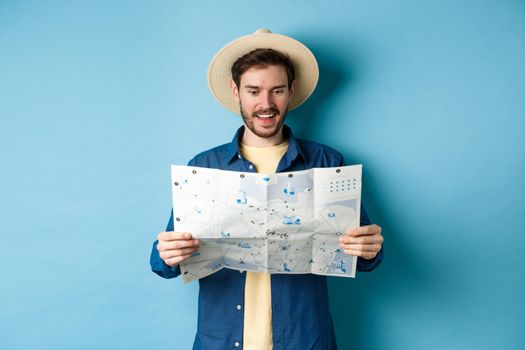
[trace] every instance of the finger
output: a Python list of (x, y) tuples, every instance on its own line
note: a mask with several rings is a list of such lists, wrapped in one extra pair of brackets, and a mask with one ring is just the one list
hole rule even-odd
[(376, 234), (378, 235), (370, 235), (360, 236), (354, 237), (356, 236), (342, 236), (339, 238), (339, 242), (346, 244), (367, 244), (382, 243), (384, 239), (382, 235)]
[(166, 264), (167, 265), (173, 267), (184, 261), (190, 257), (191, 257), (191, 254), (187, 254), (189, 255), (179, 256), (175, 257), (164, 260), (164, 261)]
[(189, 239), (191, 240), (185, 240), (163, 241), (159, 241), (157, 248), (159, 251), (174, 250), (190, 247), (199, 246), (199, 240), (195, 240)]
[(353, 236), (358, 234), (359, 227), (354, 227), (356, 228), (352, 228), (348, 229), (344, 232), (344, 236)]
[(196, 247), (191, 247), (193, 248), (188, 248), (175, 250), (163, 251), (159, 254), (161, 258), (165, 260), (180, 256), (189, 255), (190, 255), (198, 250), (198, 248)]
[(378, 253), (370, 252), (365, 252), (357, 250), (344, 250), (345, 253), (351, 255), (360, 257), (364, 258), (368, 260), (373, 259), (377, 254)]
[(341, 245), (342, 249), (347, 250), (359, 251), (368, 252), (373, 252), (378, 253), (381, 249), (381, 244), (344, 244), (346, 245)]
[(160, 232), (156, 238), (160, 241), (168, 241), (185, 239), (187, 240), (192, 238), (191, 234), (187, 232), (176, 232), (170, 231), (168, 232)]
[(352, 229), (348, 231), (349, 235), (356, 237), (358, 236), (369, 235), (380, 234), (381, 232), (381, 227), (377, 225), (373, 224), (371, 225), (363, 226), (358, 228)]

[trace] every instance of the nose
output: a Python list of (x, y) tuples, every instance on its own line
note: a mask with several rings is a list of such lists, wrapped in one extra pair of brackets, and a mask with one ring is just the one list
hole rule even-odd
[(261, 99), (260, 102), (261, 107), (266, 108), (274, 107), (273, 96), (271, 91), (266, 91), (260, 94)]

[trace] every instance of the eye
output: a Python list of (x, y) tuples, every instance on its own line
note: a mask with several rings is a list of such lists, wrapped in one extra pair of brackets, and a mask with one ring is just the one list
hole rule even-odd
[(248, 94), (252, 95), (253, 96), (257, 95), (258, 91), (256, 90), (248, 90)]
[(277, 89), (279, 90), (274, 90), (274, 94), (279, 95), (284, 93), (284, 90), (282, 89)]

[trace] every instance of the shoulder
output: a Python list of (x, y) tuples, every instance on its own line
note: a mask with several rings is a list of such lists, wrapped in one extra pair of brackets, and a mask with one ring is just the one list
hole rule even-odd
[(231, 152), (231, 143), (226, 143), (221, 145), (220, 145), (201, 152), (194, 156), (187, 164), (191, 166), (206, 167), (218, 167), (219, 164), (224, 161), (225, 157)]
[(309, 163), (314, 163), (313, 167), (331, 167), (340, 166), (344, 165), (344, 158), (342, 154), (333, 148), (329, 146), (323, 144), (308, 140), (300, 139), (296, 139), (302, 151), (306, 161)]

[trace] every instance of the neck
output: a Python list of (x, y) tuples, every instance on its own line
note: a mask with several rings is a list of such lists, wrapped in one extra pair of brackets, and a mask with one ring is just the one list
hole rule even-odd
[(245, 126), (244, 133), (242, 139), (242, 143), (248, 146), (255, 147), (269, 147), (278, 145), (284, 142), (284, 136), (282, 126), (278, 133), (271, 137), (266, 138), (258, 136)]

